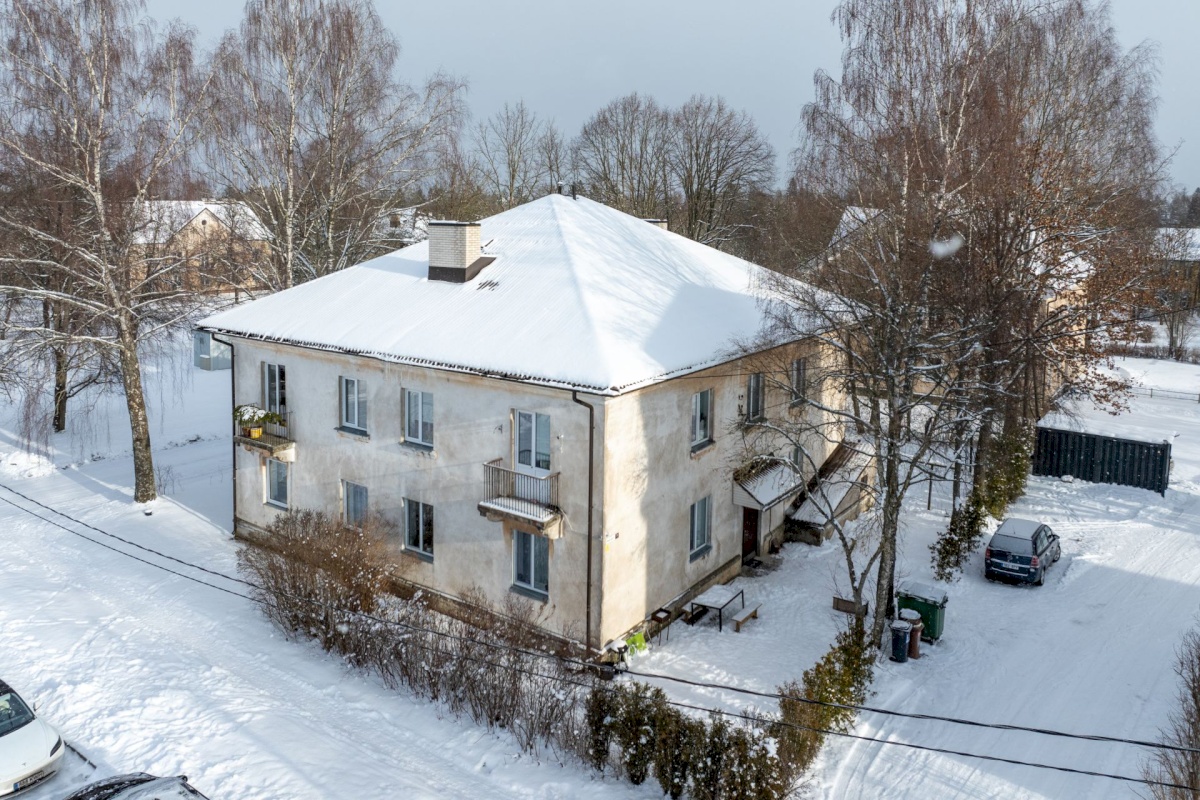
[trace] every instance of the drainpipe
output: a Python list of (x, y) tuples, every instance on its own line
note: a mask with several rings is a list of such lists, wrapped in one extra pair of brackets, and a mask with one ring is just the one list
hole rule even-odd
[(585, 646), (590, 652), (592, 637), (592, 610), (591, 606), (593, 594), (593, 526), (594, 484), (594, 429), (595, 409), (593, 405), (578, 398), (578, 392), (572, 390), (572, 401), (587, 408), (589, 412), (589, 438), (588, 451), (589, 455), (588, 472), (588, 501), (586, 567), (585, 630)]
[[(236, 481), (237, 463), (237, 446), (236, 442), (231, 441), (231, 462), (233, 519), (231, 525), (231, 536), (236, 535), (237, 505), (237, 485)], [(233, 342), (219, 338), (215, 333), (209, 332), (213, 340), (226, 345), (230, 347), (231, 367), (231, 403), (230, 412), (232, 421), (232, 411), (236, 406), (236, 353)]]

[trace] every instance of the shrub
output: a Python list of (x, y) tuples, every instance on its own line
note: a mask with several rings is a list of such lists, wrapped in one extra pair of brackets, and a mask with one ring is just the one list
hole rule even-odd
[(643, 683), (635, 682), (621, 688), (617, 697), (617, 713), (613, 726), (613, 732), (621, 752), (626, 774), (631, 783), (640, 786), (646, 779), (655, 755), (656, 735), (655, 724), (666, 704), (666, 697), (661, 689)]
[(861, 620), (855, 620), (850, 627), (839, 633), (834, 647), (816, 664), (804, 673), (801, 686), (792, 681), (780, 688), (780, 720), (772, 728), (772, 734), (778, 743), (777, 751), (783, 771), (784, 783), (789, 785), (807, 770), (819, 752), (825, 737), (824, 731), (849, 732), (855, 717), (853, 710), (820, 705), (805, 701), (857, 705), (864, 703), (872, 678), (875, 649), (867, 645), (865, 630)]
[(1020, 423), (1014, 425), (998, 439), (989, 458), (991, 466), (982, 485), (974, 487), (984, 511), (999, 519), (1003, 517), (1008, 507), (1023, 494), (1031, 465), (1033, 444), (1033, 430), (1028, 424)]
[(1143, 768), (1143, 776), (1146, 780), (1188, 787), (1183, 789), (1154, 785), (1149, 789), (1154, 800), (1193, 800), (1200, 795), (1200, 751), (1200, 713), (1200, 631), (1194, 629), (1187, 633), (1176, 654), (1176, 672), (1181, 681), (1174, 710), (1170, 713), (1167, 726), (1161, 733), (1161, 743), (1191, 749), (1187, 752), (1160, 749), (1155, 751)]
[(675, 800), (681, 797), (685, 789), (692, 770), (692, 763), (696, 749), (703, 740), (706, 731), (703, 723), (689, 718), (664, 702), (659, 709), (655, 725), (656, 737), (654, 755), (654, 769), (657, 780), (665, 793)]
[(616, 708), (616, 697), (612, 690), (599, 686), (592, 689), (587, 698), (585, 712), (586, 725), (588, 733), (585, 759), (592, 768), (602, 772), (609, 761), (612, 736), (612, 723)]
[(725, 768), (725, 760), (730, 744), (732, 734), (730, 725), (724, 718), (715, 715), (706, 727), (706, 731), (693, 757), (691, 787), (691, 797), (695, 800), (718, 800), (721, 796), (721, 783)]
[(952, 512), (948, 528), (930, 547), (934, 574), (939, 580), (950, 581), (954, 579), (982, 537), (984, 522), (986, 517), (980, 501), (973, 491), (964, 504)]
[(369, 518), (360, 529), (346, 528), (339, 518), (317, 511), (292, 511), (276, 518), (257, 545), (242, 548), (239, 553), (239, 569), (262, 589), (257, 593), (267, 616), (287, 633), (313, 637), (327, 650), (350, 651), (344, 640), (353, 613), (376, 613), (389, 580), (388, 536), (396, 536), (395, 526), (381, 518)]

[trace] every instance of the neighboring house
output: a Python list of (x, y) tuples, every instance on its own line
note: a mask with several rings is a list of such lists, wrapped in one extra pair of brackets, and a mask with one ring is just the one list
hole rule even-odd
[(169, 285), (194, 291), (223, 292), (263, 288), (262, 276), (270, 261), (270, 234), (252, 209), (244, 203), (232, 201), (199, 201), (160, 200), (144, 202), (142, 210), (142, 220), (135, 234), (133, 250), (151, 276), (159, 262), (168, 269), (161, 280)]
[(1177, 274), (1191, 296), (1194, 304), (1196, 298), (1200, 298), (1200, 228), (1158, 228), (1157, 243), (1162, 252), (1164, 260), (1164, 268)]
[[(286, 420), (259, 439), (235, 437), (235, 534), (252, 538), (285, 509), (337, 509), (351, 526), (370, 511), (400, 523), (396, 554), (402, 578), (452, 599), (476, 588), (496, 602), (512, 591), (542, 604), (541, 624), (551, 632), (583, 640), (594, 649), (638, 626), (659, 607), (677, 608), (697, 590), (740, 573), (744, 559), (762, 554), (781, 538), (784, 514), (809, 476), (795, 473), (752, 498), (731, 477), (745, 455), (744, 426), (807, 412), (797, 398), (819, 386), (820, 354), (814, 342), (802, 341), (769, 350), (790, 374), (764, 377), (749, 360), (730, 355), (735, 340), (752, 338), (763, 326), (763, 269), (587, 199), (552, 194), (476, 223), (430, 222), (425, 242), (210, 317), (200, 328), (233, 344), (235, 403), (260, 403)], [(817, 438), (809, 451), (834, 447)]]

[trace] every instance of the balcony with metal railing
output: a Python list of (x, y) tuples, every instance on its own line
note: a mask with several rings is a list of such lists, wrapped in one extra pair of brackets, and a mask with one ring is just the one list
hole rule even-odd
[(265, 421), (253, 426), (241, 426), (235, 433), (234, 441), (248, 449), (257, 450), (280, 460), (291, 460), (289, 456), (294, 457), (296, 443), (292, 423), (292, 412), (279, 413), (280, 421), (276, 422)]
[(495, 522), (506, 519), (534, 527), (543, 534), (554, 539), (560, 534), (562, 513), (559, 505), (559, 472), (543, 476), (530, 475), (503, 466), (504, 459), (496, 459), (484, 464), (486, 481), (485, 499), (479, 502), (478, 507), (480, 514)]

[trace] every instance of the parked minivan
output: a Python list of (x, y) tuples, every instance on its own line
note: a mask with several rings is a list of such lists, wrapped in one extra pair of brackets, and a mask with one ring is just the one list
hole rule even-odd
[(985, 551), (985, 577), (989, 580), (1005, 578), (1039, 585), (1043, 585), (1045, 570), (1062, 556), (1059, 539), (1047, 525), (1027, 519), (1011, 518), (1002, 523), (993, 536)]

